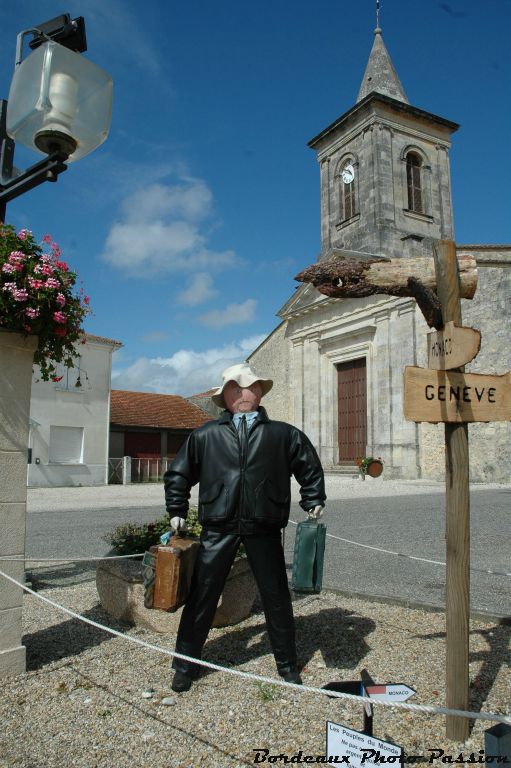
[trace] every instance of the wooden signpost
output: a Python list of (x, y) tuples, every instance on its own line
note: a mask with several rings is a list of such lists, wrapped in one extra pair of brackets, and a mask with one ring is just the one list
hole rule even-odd
[[(469, 254), (457, 255), (455, 242), (441, 241), (433, 247), (434, 269), (430, 258), (396, 259), (333, 249), (330, 257), (306, 268), (294, 279), (311, 283), (325, 296), (344, 298), (358, 298), (375, 294), (414, 297), (428, 325), (437, 330), (428, 335), (428, 370), (410, 366), (405, 369), (404, 417), (414, 422), (445, 422), (446, 484), (446, 702), (448, 708), (468, 711), (469, 707), (469, 589), (470, 561), (469, 464), (468, 422), (511, 420), (511, 373), (500, 376), (465, 374), (463, 366), (476, 356), (480, 347), (480, 333), (475, 329), (462, 327), (461, 298), (473, 298), (477, 285), (476, 260)], [(466, 718), (447, 715), (446, 720), (446, 736), (455, 741), (467, 741), (470, 721)]]

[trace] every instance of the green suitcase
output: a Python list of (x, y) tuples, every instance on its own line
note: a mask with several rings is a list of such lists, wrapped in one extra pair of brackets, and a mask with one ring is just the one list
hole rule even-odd
[(313, 520), (301, 521), (297, 526), (294, 551), (292, 577), (292, 589), (298, 592), (305, 592), (320, 593), (322, 586), (326, 531), (326, 526)]

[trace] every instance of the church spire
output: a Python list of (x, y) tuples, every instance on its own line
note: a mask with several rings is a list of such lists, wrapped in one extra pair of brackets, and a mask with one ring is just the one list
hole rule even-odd
[[(375, 30), (375, 38), (364, 75), (357, 98), (357, 103), (361, 101), (373, 91), (380, 93), (403, 102), (409, 103), (384, 43), (382, 38), (381, 29), (378, 25)], [(379, 25), (379, 6), (377, 6), (377, 22)]]

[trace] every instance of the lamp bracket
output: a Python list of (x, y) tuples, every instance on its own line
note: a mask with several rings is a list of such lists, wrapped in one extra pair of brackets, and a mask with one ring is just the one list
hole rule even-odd
[(23, 56), (23, 43), (25, 38), (28, 34), (32, 34), (33, 38), (29, 43), (29, 47), (34, 50), (48, 40), (56, 42), (78, 53), (86, 52), (87, 48), (84, 17), (79, 17), (71, 21), (70, 14), (63, 14), (50, 20), (23, 31), (17, 35), (16, 58), (15, 67), (21, 64)]
[(7, 202), (21, 195), (45, 181), (56, 181), (58, 175), (68, 168), (64, 161), (68, 158), (63, 152), (53, 152), (45, 158), (24, 171), (14, 168), (13, 162), (15, 142), (6, 134), (7, 100), (0, 100), (0, 221), (3, 220), (1, 212)]

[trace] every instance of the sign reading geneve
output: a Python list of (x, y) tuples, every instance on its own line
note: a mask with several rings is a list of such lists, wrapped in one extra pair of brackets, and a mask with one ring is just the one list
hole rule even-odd
[(503, 375), (477, 374), (425, 369), (413, 366), (406, 366), (404, 373), (404, 415), (407, 420), (418, 422), (447, 422), (456, 423), (506, 421), (511, 420), (511, 374), (507, 373)]

